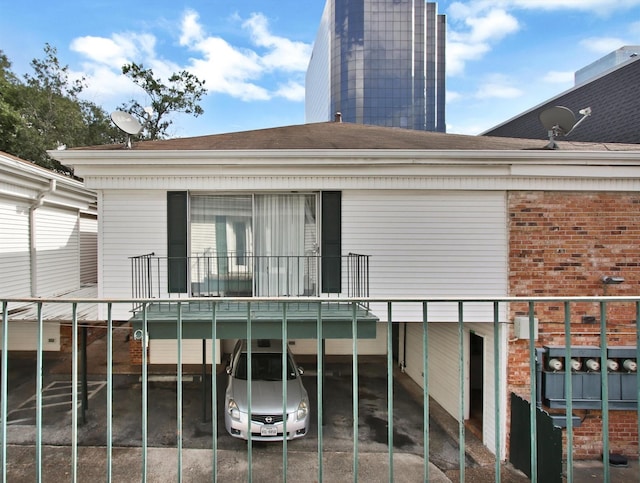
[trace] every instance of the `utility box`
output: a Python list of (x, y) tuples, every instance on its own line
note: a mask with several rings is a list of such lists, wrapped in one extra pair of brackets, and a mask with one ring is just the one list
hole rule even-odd
[[(602, 383), (605, 376), (608, 386), (608, 409), (619, 410), (636, 408), (638, 395), (638, 385), (636, 368), (637, 354), (635, 347), (607, 347), (607, 360), (601, 361), (601, 348), (592, 346), (571, 346), (568, 353), (565, 346), (546, 346), (542, 349), (538, 349), (538, 379), (540, 386), (538, 393), (539, 400), (550, 408), (566, 408), (568, 391), (565, 385), (566, 371), (571, 371), (571, 392), (572, 404), (575, 409), (602, 409)], [(608, 361), (615, 361), (616, 370), (608, 370)], [(570, 359), (566, 360), (569, 353)]]
[[(519, 339), (528, 340), (530, 337), (530, 330), (529, 326), (530, 318), (527, 316), (516, 316), (514, 319), (514, 327), (515, 337)], [(534, 317), (534, 340), (538, 340), (538, 319)]]

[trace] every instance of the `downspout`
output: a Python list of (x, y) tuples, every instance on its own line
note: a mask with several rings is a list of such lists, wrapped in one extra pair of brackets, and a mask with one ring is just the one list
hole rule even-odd
[(56, 191), (57, 185), (55, 179), (50, 179), (48, 188), (38, 193), (38, 194), (34, 202), (29, 208), (29, 233), (30, 237), (29, 242), (30, 255), (31, 297), (38, 297), (37, 282), (37, 263), (36, 234), (35, 210), (43, 205), (44, 199), (47, 195)]

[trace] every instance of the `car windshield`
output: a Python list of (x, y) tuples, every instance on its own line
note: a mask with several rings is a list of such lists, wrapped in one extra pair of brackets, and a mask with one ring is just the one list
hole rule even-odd
[[(252, 381), (282, 381), (282, 354), (278, 353), (252, 353), (252, 373), (251, 375)], [(243, 380), (247, 380), (247, 353), (241, 353), (236, 366), (234, 375), (238, 379)], [(288, 356), (287, 360), (288, 364), (287, 371), (287, 379), (291, 380), (296, 378), (296, 374), (292, 362)]]

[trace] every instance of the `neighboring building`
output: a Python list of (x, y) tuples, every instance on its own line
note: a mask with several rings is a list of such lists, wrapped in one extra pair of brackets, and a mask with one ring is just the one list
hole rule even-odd
[(632, 46), (624, 46), (592, 63), (587, 66), (582, 68), (575, 72), (575, 85), (579, 85), (592, 80), (599, 76), (640, 55), (640, 46), (636, 45)]
[(307, 72), (305, 109), (307, 123), (331, 121), (338, 112), (345, 122), (439, 132), (445, 132), (445, 42), (446, 20), (444, 15), (437, 15), (437, 4), (420, 0), (327, 0)]
[(577, 111), (589, 107), (593, 110), (591, 116), (582, 123), (566, 138), (559, 138), (569, 141), (617, 143), (640, 143), (640, 131), (638, 127), (640, 116), (640, 57), (634, 53), (640, 49), (634, 46), (622, 48), (584, 68), (576, 73), (576, 85), (563, 93), (482, 133), (486, 136), (493, 136), (538, 139), (548, 139), (548, 133), (539, 120), (540, 113), (553, 106), (563, 106), (572, 110), (577, 118), (581, 118)]
[[(430, 133), (345, 123), (316, 123), (304, 125), (191, 138), (135, 143), (132, 150), (113, 145), (51, 152), (53, 157), (74, 169), (100, 197), (101, 242), (99, 290), (102, 297), (125, 299), (133, 295), (160, 298), (210, 295), (213, 304), (221, 296), (253, 295), (331, 296), (323, 321), (334, 324), (324, 332), (327, 354), (352, 354), (351, 334), (340, 330), (351, 327), (351, 310), (341, 319), (340, 296), (352, 295), (351, 275), (338, 260), (367, 255), (367, 290), (354, 295), (382, 298), (482, 298), (516, 296), (590, 296), (603, 294), (602, 275), (618, 274), (626, 282), (610, 289), (609, 295), (637, 295), (640, 284), (640, 193), (640, 150), (634, 145), (559, 143), (559, 150), (545, 150), (545, 141)], [(465, 418), (480, 418), (482, 441), (493, 450), (496, 394), (507, 408), (509, 391), (527, 395), (529, 384), (529, 341), (513, 329), (516, 317), (527, 315), (527, 308), (514, 305), (501, 310), (496, 340), (492, 304), (465, 305), (463, 338), (471, 357), (465, 357)], [(429, 305), (429, 394), (458, 419), (459, 381), (459, 314), (456, 302)], [(419, 384), (423, 384), (423, 305), (408, 303), (393, 307), (393, 350), (402, 369)], [(169, 309), (155, 311), (152, 304), (145, 313), (149, 320), (149, 362), (176, 362), (176, 315)], [(387, 354), (387, 305), (374, 303), (358, 314), (358, 354)], [(183, 363), (200, 362), (202, 340), (211, 345), (212, 310), (206, 301), (195, 308), (184, 308)], [(637, 455), (637, 415), (634, 409), (610, 411), (611, 451)], [(216, 310), (218, 354), (230, 351), (236, 338), (246, 337), (247, 311), (228, 312)], [(535, 314), (539, 321), (537, 347), (564, 344), (562, 304), (551, 304)], [(311, 313), (288, 313), (288, 320), (296, 320), (287, 336), (297, 353), (316, 354), (317, 341), (306, 323), (316, 324), (317, 310), (311, 303)], [(611, 345), (635, 347), (637, 329), (632, 306), (609, 314), (607, 330)], [(594, 457), (597, 449), (599, 410), (578, 410), (583, 426), (575, 428), (575, 457)], [(584, 303), (572, 321), (573, 345), (598, 347), (599, 333), (578, 317), (597, 315), (597, 303)], [(262, 321), (252, 332), (253, 337), (280, 336), (281, 320), (252, 305), (251, 320)], [(127, 308), (113, 313), (114, 318), (140, 324), (140, 315), (132, 315)], [(500, 375), (495, 377), (494, 342), (501, 356)], [(149, 290), (143, 279), (147, 271), (159, 283)], [(507, 409), (499, 412), (501, 428), (508, 432)], [(479, 392), (481, 399), (469, 399), (470, 387)]]
[[(96, 295), (97, 271), (97, 194), (85, 188), (83, 183), (4, 153), (0, 152), (0, 293), (4, 297), (90, 297)], [(22, 307), (13, 307), (11, 313), (13, 321), (9, 328), (9, 350), (32, 350), (36, 348), (36, 313), (33, 306), (24, 303)], [(43, 350), (64, 350), (68, 343), (69, 329), (63, 325), (71, 319), (71, 315), (51, 305), (44, 313), (45, 321), (43, 339)], [(93, 320), (91, 305), (82, 305), (79, 310), (80, 317)]]

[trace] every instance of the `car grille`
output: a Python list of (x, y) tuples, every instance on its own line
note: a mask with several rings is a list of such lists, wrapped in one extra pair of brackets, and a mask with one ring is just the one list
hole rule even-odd
[(275, 424), (283, 422), (283, 415), (267, 415), (251, 414), (251, 418), (253, 422), (264, 424)]

